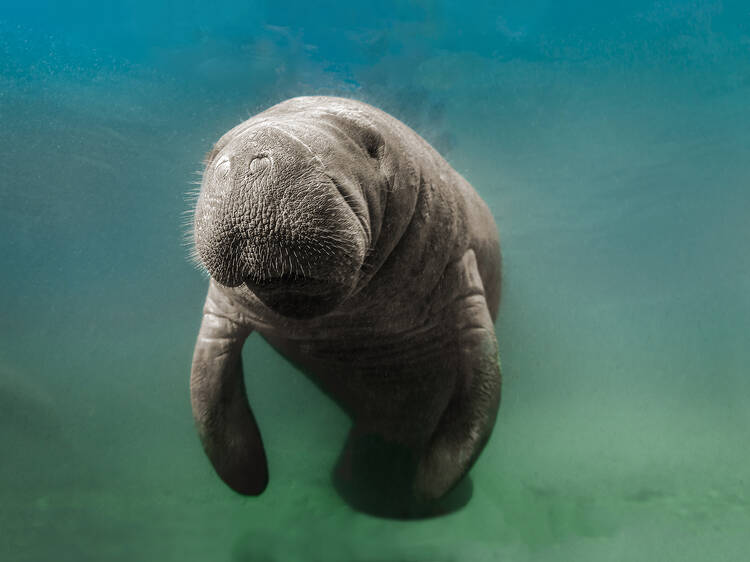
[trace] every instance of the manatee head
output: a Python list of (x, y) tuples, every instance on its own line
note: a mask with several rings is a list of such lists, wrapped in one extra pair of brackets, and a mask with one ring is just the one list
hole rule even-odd
[(266, 306), (285, 317), (308, 318), (329, 313), (355, 290), (371, 239), (370, 218), (364, 192), (356, 154), (340, 150), (334, 138), (322, 131), (315, 133), (314, 125), (264, 119), (256, 123), (249, 121), (225, 134), (208, 157), (193, 217), (193, 233), (196, 257), (216, 282), (227, 287), (247, 286)]

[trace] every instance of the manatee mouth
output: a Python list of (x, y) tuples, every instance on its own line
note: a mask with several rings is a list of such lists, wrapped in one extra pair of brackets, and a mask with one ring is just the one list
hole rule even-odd
[(348, 287), (326, 280), (315, 279), (310, 277), (284, 274), (280, 276), (262, 279), (252, 278), (245, 278), (244, 283), (266, 306), (283, 316), (301, 319), (323, 315), (329, 312), (339, 304), (348, 291)]

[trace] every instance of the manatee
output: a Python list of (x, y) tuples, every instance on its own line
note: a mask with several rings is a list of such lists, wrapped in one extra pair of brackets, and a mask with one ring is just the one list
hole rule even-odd
[(353, 425), (337, 470), (343, 481), (358, 478), (351, 467), (371, 472), (364, 484), (415, 502), (430, 502), (447, 495), (470, 469), (490, 437), (500, 403), (501, 375), (494, 325), (500, 301), (501, 259), (498, 231), (489, 209), (469, 183), (417, 133), (392, 116), (368, 104), (344, 98), (315, 96), (292, 98), (259, 113), (223, 135), (208, 154), (192, 221), (195, 258), (211, 277), (193, 359), (190, 384), (192, 409), (204, 450), (219, 476), (235, 491), (247, 495), (262, 494), (268, 483), (267, 460), (259, 428), (246, 396), (241, 358), (242, 343), (255, 331), (307, 375), (349, 415)]

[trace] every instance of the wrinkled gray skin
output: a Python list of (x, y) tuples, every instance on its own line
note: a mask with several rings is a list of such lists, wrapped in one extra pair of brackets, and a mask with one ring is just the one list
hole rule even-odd
[[(244, 341), (254, 330), (299, 367), (350, 415), (353, 426), (348, 445), (365, 436), (407, 452), (408, 461), (392, 470), (393, 486), (418, 502), (442, 497), (471, 467), (490, 436), (500, 401), (501, 376), (494, 327), (500, 296), (500, 251), (497, 231), (491, 213), (472, 187), (424, 140), (400, 121), (365, 103), (335, 97), (299, 97), (276, 105), (226, 132), (209, 154), (194, 217), (195, 251), (211, 277), (193, 360), (191, 387), (193, 413), (204, 448), (220, 477), (239, 494), (258, 495), (265, 489), (269, 476), (260, 432), (246, 397), (240, 354)], [(340, 469), (346, 479), (351, 453), (344, 452)]]

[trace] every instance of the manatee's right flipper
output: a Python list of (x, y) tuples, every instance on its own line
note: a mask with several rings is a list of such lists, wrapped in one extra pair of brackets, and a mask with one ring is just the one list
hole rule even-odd
[(470, 294), (460, 300), (458, 314), (458, 327), (459, 381), (456, 391), (418, 464), (415, 485), (415, 496), (424, 500), (440, 498), (455, 486), (468, 471), (478, 457), (490, 437), (499, 407), (501, 390), (501, 377), (498, 347), (493, 324), (485, 298), (474, 252), (469, 250), (459, 264), (463, 267), (464, 285), (475, 288)]
[(258, 495), (266, 488), (268, 481), (267, 461), (260, 433), (247, 399), (241, 360), (241, 349), (251, 330), (227, 312), (223, 297), (212, 283), (206, 299), (203, 318), (193, 357), (190, 385), (192, 409), (197, 428), (205, 451), (221, 479), (239, 494)]

